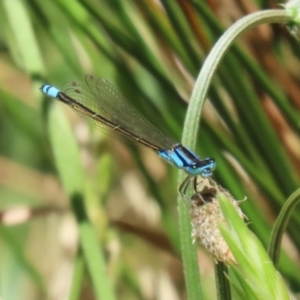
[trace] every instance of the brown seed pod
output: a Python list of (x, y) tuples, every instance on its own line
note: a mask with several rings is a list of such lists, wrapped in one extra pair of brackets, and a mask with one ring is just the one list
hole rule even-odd
[(217, 197), (217, 193), (223, 193), (232, 203), (239, 215), (243, 219), (247, 219), (239, 206), (241, 202), (234, 199), (232, 195), (225, 189), (220, 186), (213, 180), (209, 178), (210, 179), (202, 179), (198, 182), (196, 187), (197, 191), (190, 199), (188, 207), (190, 214), (193, 228), (192, 231), (193, 242), (198, 241), (203, 245), (216, 262), (220, 261), (226, 264), (236, 264), (236, 261), (233, 255), (225, 241), (219, 229), (219, 223), (228, 226), (221, 210)]

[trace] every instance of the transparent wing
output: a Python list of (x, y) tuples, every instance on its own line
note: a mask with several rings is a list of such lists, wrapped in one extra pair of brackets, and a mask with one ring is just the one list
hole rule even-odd
[[(96, 114), (102, 116), (117, 126), (120, 126), (136, 136), (156, 146), (161, 149), (169, 149), (173, 144), (170, 140), (165, 137), (162, 133), (145, 118), (127, 101), (125, 99), (113, 85), (104, 79), (98, 79), (91, 75), (85, 75), (86, 86), (73, 81), (65, 84), (62, 90), (67, 95), (92, 111)], [(113, 130), (106, 125), (76, 110), (82, 117), (86, 118), (96, 127), (105, 132), (118, 137), (120, 134)]]

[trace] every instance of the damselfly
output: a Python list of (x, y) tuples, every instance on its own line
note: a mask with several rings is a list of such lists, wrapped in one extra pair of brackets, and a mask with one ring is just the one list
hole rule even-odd
[[(128, 138), (146, 146), (157, 152), (159, 156), (168, 162), (185, 171), (188, 175), (179, 189), (182, 194), (185, 194), (188, 186), (191, 180), (199, 175), (203, 177), (210, 177), (216, 166), (215, 160), (211, 158), (200, 159), (196, 154), (179, 143), (173, 143), (137, 111), (118, 91), (114, 86), (104, 79), (98, 79), (91, 75), (85, 75), (86, 86), (73, 81), (66, 83), (61, 91), (53, 86), (46, 84), (39, 89), (46, 95), (59, 100), (73, 108), (76, 113), (92, 122), (97, 127), (104, 130), (109, 129), (116, 134), (120, 134)], [(198, 183), (194, 179), (194, 186)]]

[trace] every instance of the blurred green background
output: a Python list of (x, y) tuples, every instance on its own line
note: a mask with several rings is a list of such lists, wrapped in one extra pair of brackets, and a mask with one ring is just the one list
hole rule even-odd
[[(92, 128), (65, 105), (44, 97), (38, 89), (43, 83), (50, 83), (58, 87), (72, 79), (84, 83), (84, 74), (89, 74), (108, 79), (157, 127), (176, 142), (180, 140), (187, 105), (196, 77), (207, 54), (224, 30), (241, 17), (257, 10), (278, 7), (274, 1), (223, 1), (85, 0), (81, 1), (1, 0), (0, 5), (0, 229), (0, 298), (8, 299), (99, 299), (99, 294), (82, 256), (81, 235), (85, 236), (78, 210), (69, 200), (76, 191), (83, 196), (86, 211), (105, 262), (106, 273), (117, 299), (185, 299), (186, 295), (181, 261), (177, 221), (177, 170), (159, 159), (155, 153), (141, 146), (126, 144)], [(300, 47), (283, 26), (277, 24), (255, 28), (243, 35), (226, 55), (212, 84), (202, 117), (197, 149), (201, 157), (214, 157), (219, 165), (213, 177), (237, 199), (248, 198), (241, 206), (249, 220), (249, 227), (267, 247), (273, 222), (287, 197), (299, 187), (300, 153), (299, 127), (300, 89)], [(299, 209), (294, 214), (283, 242), (280, 269), (288, 285), (295, 294), (300, 292), (299, 261), (300, 233)], [(214, 285), (213, 260), (199, 247), (199, 261), (204, 299), (215, 299)]]

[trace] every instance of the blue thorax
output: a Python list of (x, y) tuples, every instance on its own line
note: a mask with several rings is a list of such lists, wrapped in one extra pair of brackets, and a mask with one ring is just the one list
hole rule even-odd
[(162, 158), (171, 163), (180, 169), (182, 169), (191, 176), (195, 176), (200, 175), (204, 177), (208, 177), (211, 176), (216, 167), (216, 163), (214, 159), (211, 158), (201, 159), (193, 152), (180, 144), (176, 144), (169, 150), (159, 150), (158, 155)]

